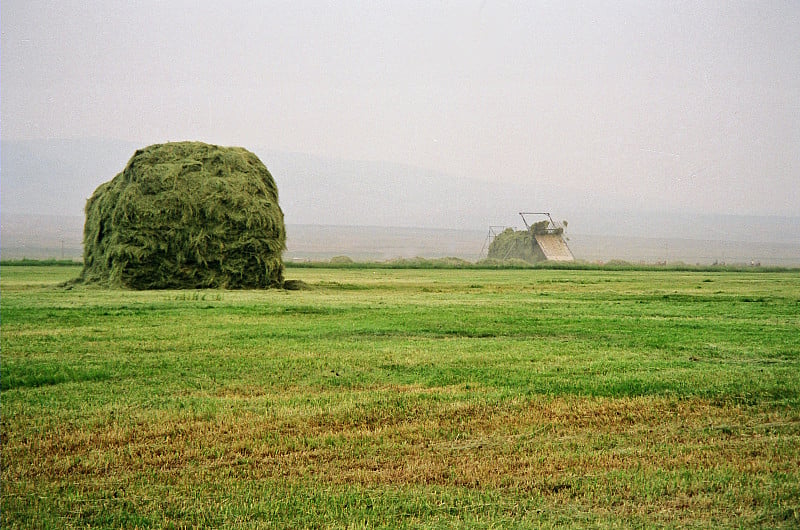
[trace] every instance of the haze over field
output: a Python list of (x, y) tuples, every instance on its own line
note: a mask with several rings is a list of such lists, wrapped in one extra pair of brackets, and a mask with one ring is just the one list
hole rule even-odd
[(0, 98), (3, 247), (8, 249), (8, 214), (81, 216), (85, 198), (121, 170), (136, 148), (172, 140), (198, 140), (221, 145), (241, 145), (256, 152), (276, 177), (287, 224), (465, 229), (482, 234), (490, 224), (517, 225), (519, 210), (549, 210), (575, 233), (724, 241), (754, 240), (783, 244), (783, 254), (800, 252), (800, 3), (536, 3), (512, 4), (490, 0), (470, 2), (229, 2), (220, 4), (185, 2), (35, 2), (8, 0), (0, 4)]

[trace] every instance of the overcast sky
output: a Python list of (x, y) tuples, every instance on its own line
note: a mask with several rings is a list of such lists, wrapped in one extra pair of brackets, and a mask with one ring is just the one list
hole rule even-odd
[(60, 1), (5, 0), (1, 1), (0, 132), (4, 139), (72, 138), (93, 137), (129, 140), (145, 145), (172, 140), (195, 140), (357, 160), (401, 162), (460, 178), (485, 180), (500, 186), (522, 182), (575, 189), (646, 209), (725, 213), (800, 215), (800, 1), (639, 2), (379, 1)]

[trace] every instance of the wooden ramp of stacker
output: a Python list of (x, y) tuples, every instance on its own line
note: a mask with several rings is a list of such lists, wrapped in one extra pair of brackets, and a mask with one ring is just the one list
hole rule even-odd
[(574, 261), (574, 257), (563, 238), (560, 234), (536, 234), (535, 237), (537, 243), (548, 261)]

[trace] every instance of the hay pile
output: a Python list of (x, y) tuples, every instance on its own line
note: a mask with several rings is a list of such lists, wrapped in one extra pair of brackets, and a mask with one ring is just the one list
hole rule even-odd
[(262, 288), (283, 286), (282, 253), (285, 249), (285, 228), (276, 185), (269, 171), (254, 154), (242, 148), (222, 147), (196, 142), (177, 142), (150, 146), (135, 152), (122, 173), (98, 187), (87, 203), (84, 231), (84, 266), (80, 280), (136, 289), (189, 288)]
[(487, 258), (503, 261), (515, 259), (523, 260), (528, 263), (536, 263), (547, 259), (535, 239), (535, 234), (544, 233), (548, 228), (550, 222), (546, 220), (532, 224), (528, 230), (515, 230), (512, 228), (508, 228), (494, 238), (488, 249)]

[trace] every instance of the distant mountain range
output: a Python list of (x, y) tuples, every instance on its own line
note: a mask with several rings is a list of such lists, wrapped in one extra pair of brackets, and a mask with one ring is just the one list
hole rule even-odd
[[(639, 212), (634, 205), (616, 203), (609, 197), (592, 196), (575, 189), (538, 189), (535, 182), (511, 185), (445, 175), (406, 164), (343, 160), (302, 153), (288, 153), (250, 146), (271, 171), (279, 187), (280, 201), (288, 226), (340, 226), (339, 234), (366, 233), (362, 227), (439, 230), (454, 230), (472, 234), (467, 240), (481, 242), (490, 225), (522, 227), (519, 210), (549, 211), (557, 221), (568, 219), (571, 238), (598, 241), (603, 238), (665, 239), (770, 244), (778, 245), (789, 258), (796, 254), (800, 263), (800, 216), (711, 215), (688, 212)], [(0, 145), (0, 210), (2, 214), (2, 248), (5, 256), (11, 247), (46, 247), (60, 252), (63, 239), (64, 252), (79, 246), (84, 203), (97, 187), (121, 171), (140, 144), (106, 139), (77, 139), (73, 140), (1, 140)], [(300, 249), (315, 231), (295, 230), (294, 243)], [(376, 248), (388, 246), (375, 240)]]

